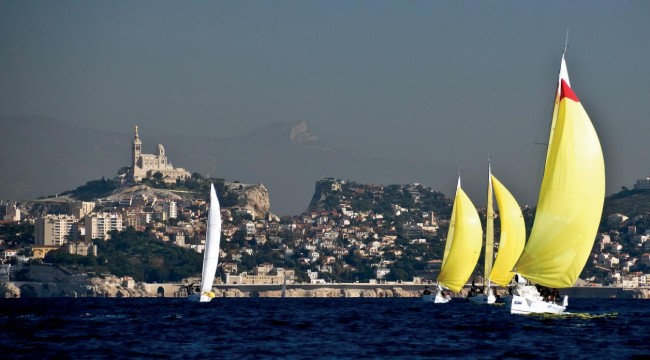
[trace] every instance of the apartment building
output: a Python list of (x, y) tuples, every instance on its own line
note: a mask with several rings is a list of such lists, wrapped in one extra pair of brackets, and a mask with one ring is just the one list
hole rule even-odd
[(94, 213), (86, 216), (85, 221), (85, 241), (91, 241), (96, 238), (108, 240), (110, 237), (108, 233), (113, 230), (122, 231), (123, 229), (123, 216), (119, 213), (100, 213)]
[(77, 240), (79, 235), (78, 221), (73, 215), (45, 215), (47, 216), (37, 218), (35, 222), (35, 246), (60, 246), (71, 240)]

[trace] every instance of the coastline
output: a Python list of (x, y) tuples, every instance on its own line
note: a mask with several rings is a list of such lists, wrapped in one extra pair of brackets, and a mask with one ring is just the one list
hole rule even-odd
[[(169, 298), (186, 296), (185, 288), (187, 284), (177, 283), (144, 283), (124, 282), (114, 278), (104, 279), (92, 278), (82, 282), (59, 283), (55, 282), (48, 283), (38, 282), (11, 282), (0, 284), (0, 298), (57, 297), (113, 297), (117, 298), (134, 297), (162, 297)], [(289, 298), (314, 297), (343, 298), (390, 298), (395, 297), (408, 298), (419, 297), (425, 284), (402, 283), (388, 284), (358, 283), (335, 283), (331, 284), (287, 284), (285, 296)], [(646, 299), (650, 298), (650, 288), (626, 288), (593, 286), (591, 287), (576, 287), (560, 289), (561, 294), (565, 294), (572, 298), (630, 298)], [(253, 285), (231, 284), (217, 284), (213, 287), (216, 297), (245, 297), (278, 298), (282, 297), (282, 285), (276, 284), (259, 284)], [(452, 297), (460, 298), (466, 296), (469, 286), (466, 286), (460, 293), (451, 293)], [(497, 288), (497, 293), (501, 295), (507, 293), (506, 288)]]

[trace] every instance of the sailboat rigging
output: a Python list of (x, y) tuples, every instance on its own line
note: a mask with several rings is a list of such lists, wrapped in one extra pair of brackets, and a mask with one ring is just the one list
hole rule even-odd
[(479, 257), (482, 245), (482, 229), (480, 220), (477, 210), (469, 198), (462, 189), (459, 176), (449, 227), (441, 269), (437, 279), (437, 288), (433, 293), (422, 296), (423, 300), (438, 303), (447, 303), (451, 298), (444, 294), (443, 287), (456, 293), (460, 291), (466, 283), (475, 267)]
[(511, 313), (525, 314), (534, 313), (563, 313), (568, 303), (566, 295), (562, 304), (558, 302), (556, 289), (570, 287), (574, 284), (584, 267), (593, 245), (602, 213), (605, 193), (605, 169), (603, 155), (598, 136), (585, 110), (570, 85), (564, 54), (561, 64), (543, 178), (533, 227), (528, 241), (514, 268), (518, 274), (544, 288), (544, 296), (533, 286), (518, 284), (511, 300), (505, 304)]
[[(468, 297), (470, 301), (477, 303), (485, 303), (490, 304), (496, 302), (496, 297), (492, 288), (492, 283), (506, 287), (510, 282), (514, 274), (511, 270), (523, 250), (525, 242), (525, 223), (519, 204), (503, 184), (493, 175), (489, 165), (488, 170), (488, 194), (486, 212), (486, 230), (484, 274), (484, 293)], [(499, 246), (496, 258), (493, 262), (494, 224), (495, 213), (493, 206), (493, 198), (495, 196), (499, 210), (500, 226)]]
[(200, 291), (189, 295), (188, 299), (192, 301), (209, 302), (215, 296), (212, 290), (218, 264), (221, 230), (221, 220), (220, 207), (214, 186), (215, 185), (211, 184), (210, 197), (210, 206), (208, 216), (205, 246)]

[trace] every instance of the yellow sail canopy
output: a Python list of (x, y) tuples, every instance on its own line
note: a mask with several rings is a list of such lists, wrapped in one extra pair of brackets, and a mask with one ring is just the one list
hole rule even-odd
[(489, 279), (496, 284), (503, 286), (507, 286), (515, 274), (511, 270), (524, 249), (526, 233), (524, 218), (518, 203), (511, 194), (497, 178), (491, 175), (491, 180), (499, 210), (500, 226), (500, 236), (498, 253), (491, 271), (489, 274)]
[(548, 287), (559, 288), (569, 287), (573, 285), (584, 267), (593, 245), (602, 213), (605, 191), (605, 172), (602, 150), (595, 130), (585, 110), (570, 87), (563, 56), (553, 121), (554, 129), (551, 134), (544, 175), (541, 186), (535, 219), (530, 237), (514, 270), (534, 282)]
[(482, 245), (482, 229), (480, 219), (477, 211), (471, 201), (461, 188), (459, 182), (454, 202), (450, 224), (441, 271), (437, 279), (440, 284), (455, 292), (460, 291), (469, 278), (477, 263), (479, 258)]

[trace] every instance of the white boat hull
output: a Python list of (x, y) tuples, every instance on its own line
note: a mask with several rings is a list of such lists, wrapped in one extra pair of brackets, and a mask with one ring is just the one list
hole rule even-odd
[(496, 298), (494, 295), (490, 294), (489, 295), (483, 294), (478, 294), (474, 296), (468, 296), (467, 298), (470, 302), (478, 304), (492, 304), (496, 303)]
[(210, 302), (214, 296), (211, 297), (211, 296), (205, 294), (201, 295), (197, 293), (193, 294), (192, 294), (187, 297), (188, 300), (194, 302)]
[(511, 300), (506, 302), (506, 307), (510, 312), (512, 314), (542, 314), (546, 313), (551, 314), (560, 314), (565, 311), (566, 307), (558, 304), (537, 299), (528, 298), (523, 296), (516, 295), (512, 295)]
[(426, 302), (441, 303), (446, 303), (450, 301), (452, 299), (448, 296), (442, 296), (442, 295), (438, 293), (439, 294), (430, 294), (422, 295), (422, 300)]

